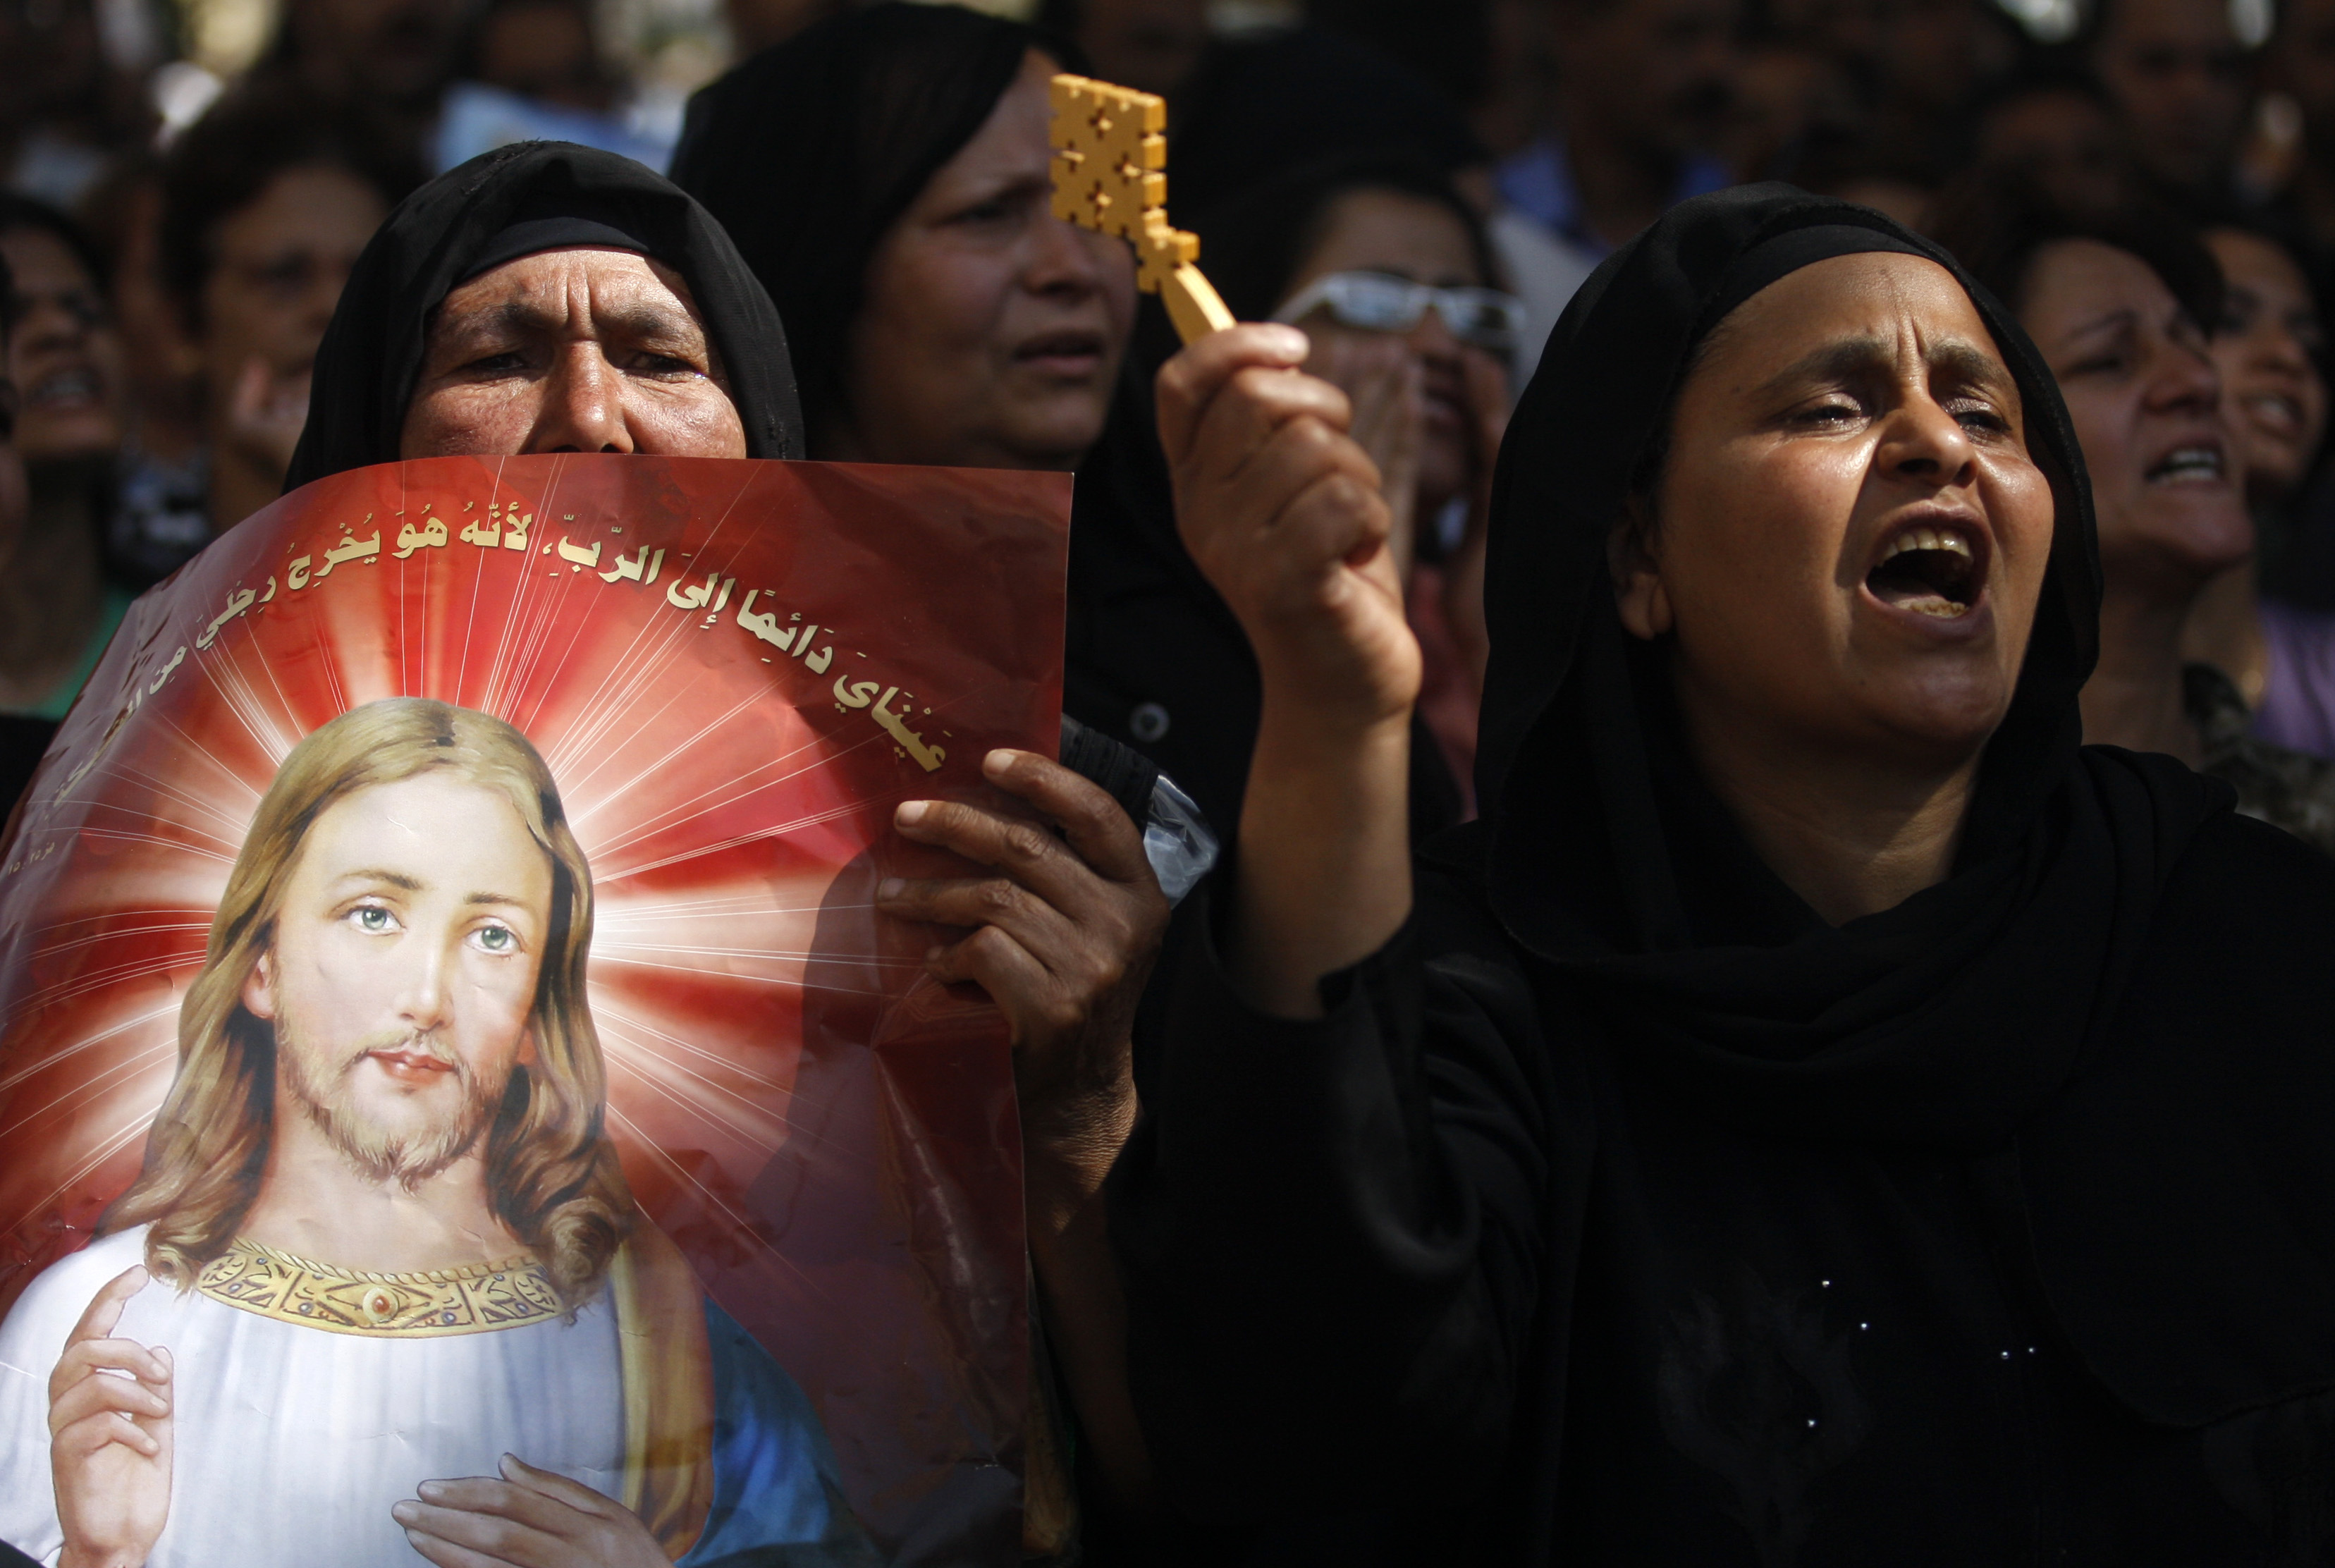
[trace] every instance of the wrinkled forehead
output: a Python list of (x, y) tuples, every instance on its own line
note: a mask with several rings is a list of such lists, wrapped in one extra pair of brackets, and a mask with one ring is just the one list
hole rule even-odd
[(2016, 381), (1981, 310), (1957, 278), (1945, 266), (1925, 257), (1894, 252), (1862, 252), (1817, 260), (1773, 280), (1730, 309), (1697, 346), (1697, 366), (1720, 363), (1764, 373), (1813, 362), (1895, 361), (1910, 356), (1977, 378), (1998, 380), (2015, 396)]
[(536, 250), (478, 271), (448, 292), (436, 315), (437, 322), (447, 323), (511, 307), (563, 315), (585, 303), (596, 317), (610, 315), (704, 334), (705, 323), (686, 280), (678, 270), (636, 250), (594, 245), (572, 245)]

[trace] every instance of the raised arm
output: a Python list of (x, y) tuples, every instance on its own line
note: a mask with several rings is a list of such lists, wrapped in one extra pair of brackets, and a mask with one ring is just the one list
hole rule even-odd
[(1296, 328), (1260, 324), (1217, 333), (1187, 348), (1163, 369), (1158, 381), (1160, 431), (1174, 477), (1178, 527), (1189, 551), (1240, 621), (1256, 654), (1263, 683), (1262, 717), (1239, 828), (1239, 851), (1226, 947), (1235, 986), (1260, 1010), (1291, 1019), (1320, 1016), (1319, 981), (1377, 952), (1400, 927), (1411, 905), (1407, 800), (1410, 715), (1420, 684), (1420, 653), (1407, 624), (1377, 469), (1347, 434), (1352, 408), (1338, 388), (1296, 371), (1308, 345)]

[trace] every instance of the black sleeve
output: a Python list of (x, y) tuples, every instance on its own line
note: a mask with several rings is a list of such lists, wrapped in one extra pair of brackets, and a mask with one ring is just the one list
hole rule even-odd
[(1180, 912), (1157, 1040), (1144, 1052), (1142, 1119), (1112, 1179), (1112, 1225), (1129, 1290), (1131, 1383), (1152, 1454), (1176, 1505), (1199, 1521), (1466, 1500), (1499, 1476), (1551, 1243), (1546, 1232), (1552, 1173), (1567, 1176), (1586, 1153), (1578, 1133), (1551, 1128), (1549, 1077), (1531, 989), (1497, 934), (1423, 904), (1409, 926), (1377, 955), (1324, 983), (1325, 1018), (1299, 1023), (1262, 1015), (1233, 992), (1220, 963), (1203, 888)]

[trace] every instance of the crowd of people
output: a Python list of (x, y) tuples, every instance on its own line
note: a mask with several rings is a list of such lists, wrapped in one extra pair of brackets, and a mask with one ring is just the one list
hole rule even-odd
[[(1216, 31), (1202, 0), (1049, 0), (1026, 22), (942, 5), (736, 2), (737, 63), (695, 95), (665, 170), (606, 114), (622, 90), (572, 0), (296, 0), (250, 75), (167, 136), (99, 47), (89, 0), (0, 19), (4, 400), (0, 452), (0, 796), (13, 800), (135, 595), (287, 489), (359, 465), (449, 453), (586, 450), (1074, 471), (1062, 760), (999, 753), (986, 774), (1057, 836), (962, 802), (904, 807), (899, 830), (979, 863), (980, 876), (877, 889), (887, 914), (967, 931), (930, 963), (1000, 1002), (1018, 1050), (1045, 1441), (1031, 1444), (1026, 1551), (1060, 1563), (2306, 1563), (2335, 1548), (2335, 1198), (2325, 953), (2335, 912), (2335, 508), (2324, 300), (2335, 286), (2335, 0), (2099, 0), (2069, 14), (1972, 0), (1319, 0), (1270, 25)], [(1167, 95), (1171, 209), (1242, 326), (1180, 347), (1122, 245), (1052, 216), (1047, 79), (1069, 68)], [(464, 82), (523, 100), (593, 145), (531, 140), (456, 160), (447, 131)]]

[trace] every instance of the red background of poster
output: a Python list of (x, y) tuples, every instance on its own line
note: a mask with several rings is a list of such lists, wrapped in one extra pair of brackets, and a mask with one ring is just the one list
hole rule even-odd
[[(879, 1544), (904, 1562), (1010, 1561), (1016, 1553), (1027, 1337), (1017, 1130), (1003, 1020), (979, 995), (935, 986), (917, 961), (933, 935), (877, 920), (867, 902), (876, 876), (939, 866), (889, 830), (891, 808), (907, 798), (984, 796), (978, 760), (998, 744), (1053, 753), (1059, 710), (1068, 476), (824, 464), (550, 456), (426, 460), (325, 479), (244, 522), (134, 607), (45, 760), (0, 851), (0, 1313), (40, 1269), (74, 1248), (138, 1169), (147, 1125), (175, 1070), (178, 1002), (200, 966), (211, 915), (260, 796), (297, 740), (350, 707), (392, 695), (431, 696), (506, 718), (543, 753), (593, 870), (598, 905), (589, 994), (610, 1069), (608, 1123), (642, 1207), (681, 1245), (712, 1297), (757, 1336), (812, 1398), (836, 1448), (851, 1504)], [(770, 636), (815, 624), (820, 634), (782, 650)], [(527, 547), (509, 548), (504, 517), (526, 519)], [(945, 753), (928, 770), (908, 743)]]

